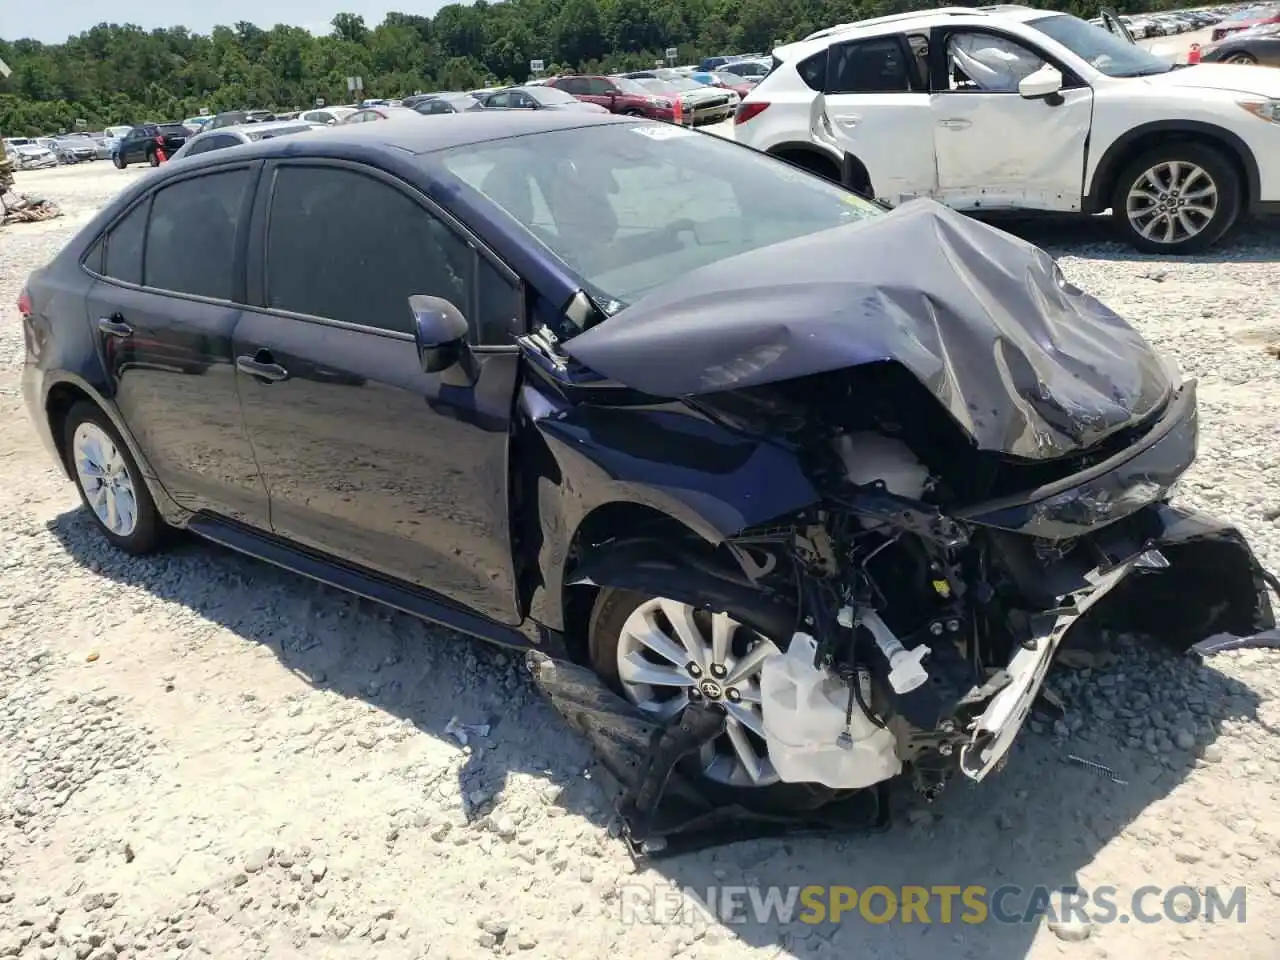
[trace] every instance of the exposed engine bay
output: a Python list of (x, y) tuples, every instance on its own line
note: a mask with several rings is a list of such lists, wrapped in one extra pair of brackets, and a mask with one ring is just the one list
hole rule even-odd
[[(753, 579), (764, 588), (799, 593), (800, 622), (785, 654), (765, 662), (761, 684), (765, 737), (773, 765), (784, 782), (816, 782), (835, 789), (865, 788), (908, 769), (922, 793), (933, 795), (956, 770), (979, 781), (1002, 763), (1070, 629), (1128, 579), (1163, 574), (1174, 565), (1161, 548), (1178, 549), (1167, 537), (1172, 526), (1191, 519), (1166, 503), (1171, 489), (1194, 457), (1196, 442), (1194, 384), (1181, 384), (1169, 403), (1124, 432), (1124, 443), (1080, 456), (1028, 463), (948, 446), (935, 409), (918, 405), (913, 419), (904, 414), (914, 399), (909, 383), (873, 366), (698, 400), (708, 413), (793, 438), (823, 496), (823, 505), (788, 525), (747, 531), (727, 542), (746, 571), (775, 571)], [(1269, 597), (1245, 545), (1245, 559), (1235, 572), (1245, 583), (1227, 628), (1245, 632), (1266, 629), (1273, 623)], [(1083, 629), (1101, 628), (1124, 612), (1113, 603)], [(1203, 582), (1184, 592), (1180, 615), (1195, 623), (1185, 600), (1203, 596)], [(857, 397), (871, 381), (878, 403)], [(815, 411), (857, 411), (839, 419)]]

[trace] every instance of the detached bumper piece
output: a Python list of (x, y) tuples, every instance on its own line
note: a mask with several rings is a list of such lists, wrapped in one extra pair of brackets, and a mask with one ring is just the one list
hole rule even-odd
[(763, 813), (739, 805), (719, 803), (700, 789), (696, 778), (685, 775), (679, 762), (722, 733), (725, 718), (713, 708), (691, 706), (667, 725), (659, 724), (607, 688), (590, 670), (531, 651), (526, 658), (534, 681), (570, 726), (590, 742), (598, 760), (617, 785), (616, 804), (624, 839), (635, 859), (660, 859), (745, 840), (883, 828), (888, 822), (884, 791), (877, 788), (834, 797), (830, 790), (815, 790), (813, 805), (797, 804), (797, 809), (787, 814)]
[(1225, 634), (1238, 639), (1233, 645), (1260, 645), (1245, 642), (1277, 628), (1271, 592), (1280, 593), (1278, 579), (1262, 567), (1241, 531), (1215, 518), (1189, 509), (1159, 503), (1119, 526), (1144, 536), (1146, 549), (1157, 550), (1169, 562), (1166, 568), (1138, 568), (1122, 581), (1090, 612), (1090, 619), (1097, 627), (1113, 632), (1146, 636), (1181, 653), (1206, 647), (1210, 640)]

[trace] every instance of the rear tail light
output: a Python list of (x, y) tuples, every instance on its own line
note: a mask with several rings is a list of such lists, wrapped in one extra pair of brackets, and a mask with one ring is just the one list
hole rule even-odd
[(739, 104), (735, 113), (734, 124), (739, 125), (745, 123), (762, 113), (769, 106), (769, 102), (744, 102)]
[(31, 298), (27, 288), (25, 286), (18, 295), (17, 306), (20, 315), (25, 318), (33, 315), (33, 308)]

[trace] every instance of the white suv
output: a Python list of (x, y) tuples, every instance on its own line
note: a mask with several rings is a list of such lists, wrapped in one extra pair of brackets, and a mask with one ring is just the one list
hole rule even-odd
[(931, 197), (958, 210), (1031, 210), (1096, 213), (1109, 209), (1133, 245), (1148, 252), (1189, 253), (1209, 247), (1245, 214), (1280, 213), (1280, 70), (1217, 63), (1177, 67), (1131, 43), (1118, 23), (1104, 30), (1069, 15), (1015, 6), (986, 8), (944, 8), (836, 26), (774, 51), (774, 69), (741, 103), (735, 118), (735, 139), (893, 205), (918, 197)]

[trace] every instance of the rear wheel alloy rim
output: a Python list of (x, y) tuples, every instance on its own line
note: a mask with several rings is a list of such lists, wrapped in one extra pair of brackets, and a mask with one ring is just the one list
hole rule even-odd
[(1219, 193), (1216, 183), (1202, 167), (1186, 161), (1166, 161), (1154, 165), (1137, 178), (1130, 188), (1126, 200), (1126, 211), (1131, 227), (1145, 239), (1162, 244), (1173, 245), (1187, 241), (1200, 234), (1216, 217), (1219, 207)]
[(1252, 64), (1257, 62), (1251, 55), (1242, 53), (1226, 58), (1226, 63), (1245, 64)]
[(137, 523), (137, 504), (134, 483), (123, 457), (112, 438), (96, 424), (86, 422), (79, 425), (73, 437), (73, 454), (76, 473), (89, 505), (103, 525), (112, 533), (121, 537), (128, 537), (135, 530)]
[(762, 787), (777, 782), (779, 778), (770, 761), (764, 741), (759, 679), (764, 659), (781, 652), (773, 642), (723, 613), (712, 613), (668, 599), (652, 599), (639, 606), (623, 624), (617, 650), (618, 678), (627, 697), (641, 709), (667, 721), (694, 701), (718, 705), (726, 712), (726, 733), (703, 749), (699, 759), (706, 778), (732, 787)]

